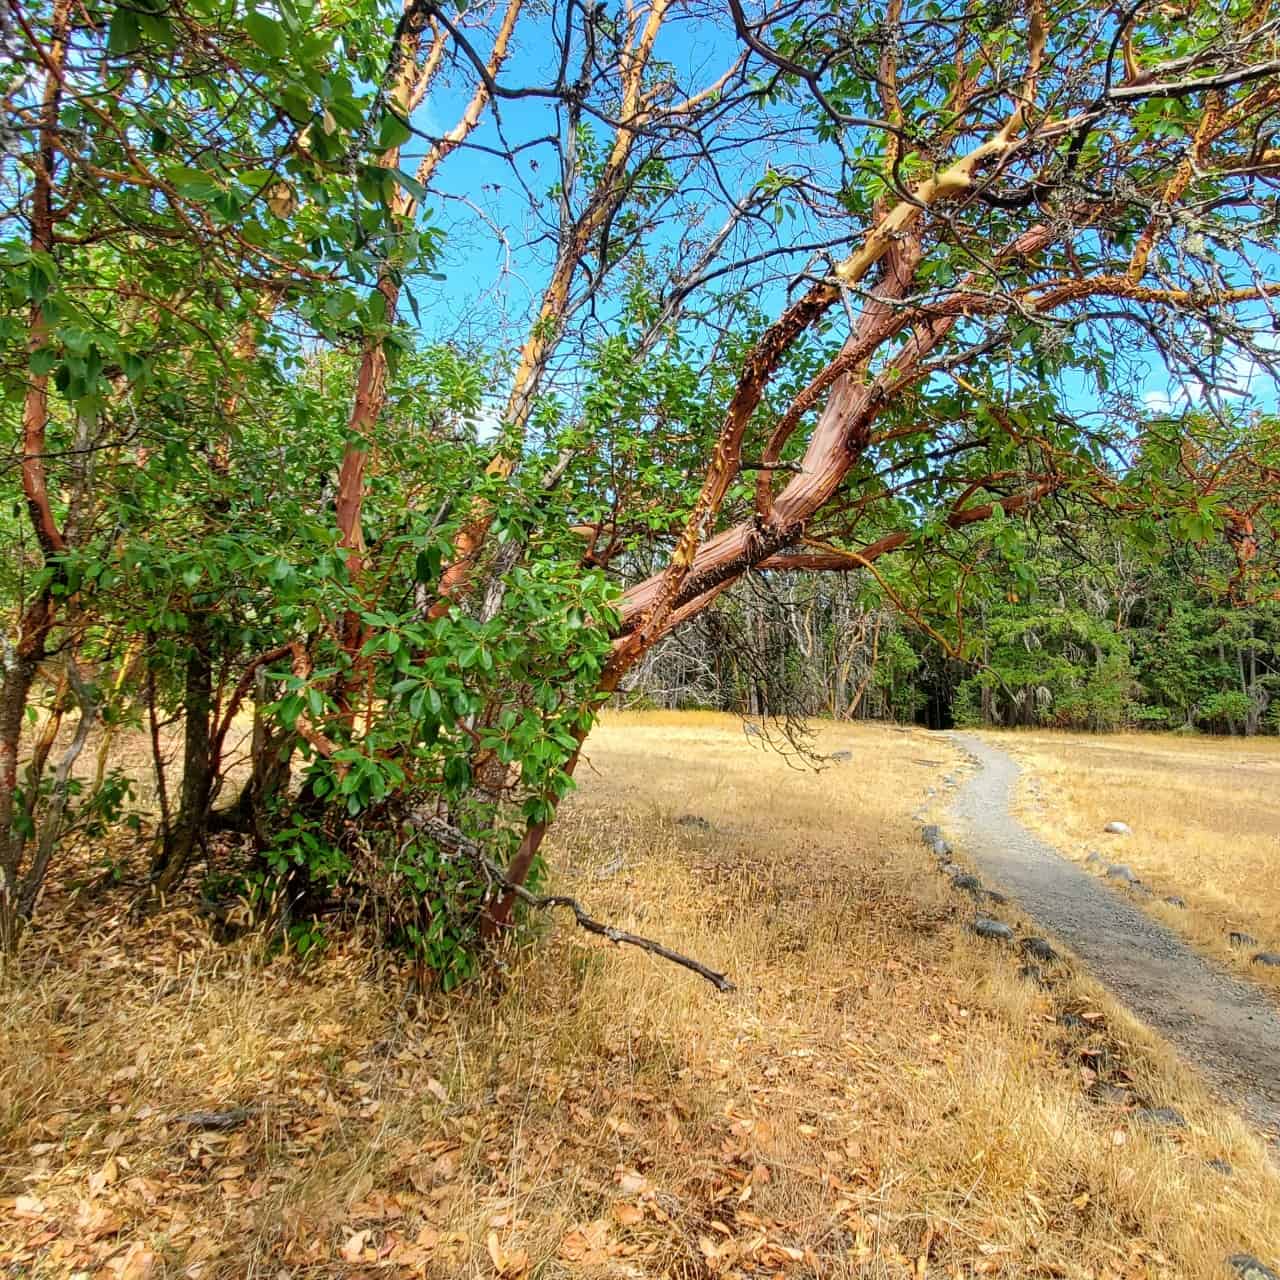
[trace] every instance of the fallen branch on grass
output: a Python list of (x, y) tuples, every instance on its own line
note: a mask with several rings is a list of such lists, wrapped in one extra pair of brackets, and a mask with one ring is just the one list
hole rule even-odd
[(456, 856), (465, 856), (480, 866), (494, 885), (513, 894), (534, 911), (565, 908), (571, 911), (578, 926), (590, 933), (603, 937), (614, 943), (633, 946), (687, 969), (703, 978), (722, 992), (736, 991), (735, 985), (725, 974), (711, 969), (700, 962), (650, 939), (624, 931), (591, 917), (576, 899), (565, 895), (537, 895), (509, 880), (502, 869), (485, 855), (479, 844), (439, 817), (419, 811), (410, 816), (412, 825), (446, 851)]

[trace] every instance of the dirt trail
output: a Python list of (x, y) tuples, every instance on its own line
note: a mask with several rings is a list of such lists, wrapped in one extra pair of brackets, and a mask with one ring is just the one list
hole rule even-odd
[[(1019, 767), (1007, 753), (974, 736), (955, 734), (952, 739), (978, 761), (981, 769), (961, 785), (951, 811), (965, 852), (982, 871), (1002, 884), (1040, 924), (1074, 950), (1094, 976), (1107, 985), (1138, 1017), (1169, 1039), (1181, 1053), (1274, 1139), (1280, 1131), (1280, 1015), (1262, 991), (1214, 967), (1117, 890), (1079, 869), (1010, 816), (1010, 805)], [(1120, 862), (1124, 855), (1118, 842), (1113, 855)]]

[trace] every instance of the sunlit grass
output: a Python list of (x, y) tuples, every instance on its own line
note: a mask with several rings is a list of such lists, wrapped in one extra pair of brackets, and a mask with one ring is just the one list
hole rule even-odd
[[(257, 938), (219, 947), (185, 914), (136, 925), (106, 898), (87, 939), (52, 918), (0, 1004), (0, 1113), (6, 1205), (25, 1203), (5, 1223), (0, 1257), (34, 1275), (117, 1274), (150, 1257), (151, 1276), (404, 1275), (487, 1277), (927, 1276), (1222, 1277), (1224, 1256), (1244, 1247), (1272, 1260), (1280, 1251), (1280, 1183), (1255, 1138), (1089, 983), (1066, 978), (1049, 994), (1018, 977), (1019, 958), (971, 939), (968, 906), (942, 885), (908, 815), (956, 761), (943, 739), (881, 727), (819, 726), (818, 749), (852, 751), (851, 761), (815, 773), (764, 749), (728, 716), (610, 716), (596, 735), (548, 852), (555, 887), (576, 893), (599, 915), (729, 970), (740, 990), (730, 997), (648, 955), (599, 943), (558, 920), (540, 945), (507, 955), (493, 981), (450, 999), (407, 1000), (402, 977), (348, 939), (310, 968), (263, 960)], [(1116, 1076), (1152, 1102), (1182, 1108), (1190, 1127), (1165, 1137), (1087, 1099), (1081, 1051), (1104, 1045)], [(231, 1134), (203, 1134), (172, 1123), (182, 1112), (238, 1105), (256, 1110)], [(1067, 1007), (1100, 1015), (1081, 1039), (1053, 1021)], [(1231, 1178), (1209, 1167), (1211, 1157), (1231, 1162)]]

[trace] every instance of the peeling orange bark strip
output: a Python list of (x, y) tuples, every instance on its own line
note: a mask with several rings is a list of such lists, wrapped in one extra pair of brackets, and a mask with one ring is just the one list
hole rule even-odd
[[(348, 552), (347, 567), (354, 578), (363, 567), (364, 549), (362, 513), (369, 438), (380, 419), (386, 400), (386, 353), (381, 338), (369, 338), (363, 345), (348, 430), (350, 440), (340, 466), (336, 512), (341, 546)], [(407, 56), (394, 97), (406, 118), (421, 104), (441, 63), (448, 36), (442, 28), (434, 37), (420, 75), (415, 66), (417, 43)], [(430, 147), (417, 168), (416, 179), (427, 186), (440, 162), (455, 150), (477, 126), (490, 97), (486, 84), (481, 80), (457, 125)], [(507, 56), (524, 0), (510, 0), (486, 67), (491, 79), (498, 74)], [(390, 268), (383, 265), (376, 288), (384, 300), (386, 324), (394, 324), (401, 290)], [(410, 193), (398, 188), (392, 200), (392, 216), (399, 221), (410, 221), (417, 213), (417, 199)], [(350, 614), (344, 626), (344, 642), (348, 648), (358, 647), (358, 621)], [(397, 145), (384, 153), (379, 162), (383, 168), (394, 168), (399, 164), (400, 149)]]
[[(47, 70), (41, 107), (39, 152), (31, 201), (31, 249), (39, 254), (53, 252), (53, 171), (57, 161), (56, 145), (59, 109), (62, 93), (62, 69), (66, 56), (71, 0), (55, 0), (52, 13), (52, 37), (46, 57)], [(47, 374), (31, 374), (22, 412), (23, 453), (21, 468), (22, 484), (34, 531), (46, 558), (66, 550), (65, 540), (51, 509), (44, 459), (49, 412), (48, 389), (49, 379)], [(31, 307), (28, 342), (30, 354), (44, 347), (48, 329), (38, 302)]]

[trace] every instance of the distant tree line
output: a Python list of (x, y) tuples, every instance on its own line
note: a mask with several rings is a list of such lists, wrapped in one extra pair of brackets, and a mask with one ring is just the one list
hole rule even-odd
[(1251, 736), (1280, 733), (1280, 600), (1231, 600), (1225, 585), (1228, 560), (1215, 549), (1155, 556), (1116, 533), (1065, 528), (1028, 541), (1027, 574), (998, 578), (967, 619), (972, 633), (963, 656), (939, 634), (943, 618), (905, 617), (892, 600), (893, 585), (821, 575), (757, 575), (653, 652), (623, 699), (675, 708), (712, 707), (752, 717), (827, 717), (948, 725), (1035, 726), (1094, 731), (1151, 729)]

